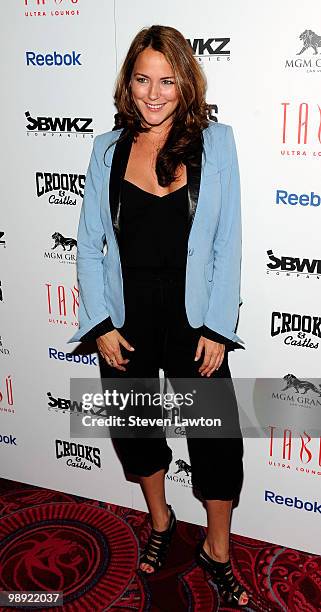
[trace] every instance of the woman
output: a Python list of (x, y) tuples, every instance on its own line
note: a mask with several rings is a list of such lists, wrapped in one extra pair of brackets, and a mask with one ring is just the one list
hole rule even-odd
[[(158, 377), (161, 367), (167, 377), (219, 377), (229, 379), (228, 350), (242, 340), (235, 334), (240, 300), (241, 222), (238, 164), (232, 128), (223, 124), (209, 122), (205, 95), (205, 79), (189, 45), (181, 33), (171, 27), (153, 26), (140, 31), (134, 38), (119, 74), (115, 92), (116, 130), (96, 137), (86, 179), (85, 194), (79, 222), (77, 267), (80, 295), (79, 316), (80, 328), (68, 342), (83, 341), (95, 338), (109, 377)], [(240, 492), (243, 475), (243, 442), (241, 434), (235, 439), (201, 439), (190, 437), (186, 431), (193, 483), (205, 500), (208, 519), (207, 538), (197, 546), (196, 560), (217, 582), (221, 595), (227, 603), (242, 606), (249, 602), (243, 586), (236, 581), (229, 559), (229, 536), (232, 502)], [(159, 570), (163, 564), (176, 524), (175, 512), (165, 500), (164, 479), (173, 455), (165, 438), (145, 438), (113, 440), (125, 470), (139, 477), (152, 520), (152, 531), (140, 561), (140, 570), (148, 574)], [(221, 472), (208, 478), (208, 466), (221, 465)], [(233, 395), (230, 408), (237, 420), (237, 406)], [(107, 255), (103, 254), (104, 238), (107, 243)]]

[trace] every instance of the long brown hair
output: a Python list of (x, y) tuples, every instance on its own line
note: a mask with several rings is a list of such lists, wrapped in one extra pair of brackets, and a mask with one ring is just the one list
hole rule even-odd
[(208, 126), (209, 107), (205, 101), (206, 79), (201, 68), (195, 59), (191, 47), (180, 31), (170, 26), (153, 25), (138, 32), (131, 44), (119, 73), (116, 83), (114, 97), (115, 104), (118, 112), (115, 116), (115, 128), (125, 128), (124, 136), (130, 132), (135, 139), (139, 132), (149, 131), (150, 127), (143, 127), (141, 123), (141, 116), (133, 100), (130, 83), (133, 69), (138, 54), (148, 47), (162, 53), (173, 69), (180, 102), (175, 110), (172, 124), (165, 143), (158, 153), (156, 163), (156, 172), (159, 184), (164, 187), (174, 181), (177, 168), (181, 163), (193, 162), (196, 151), (196, 146), (203, 129)]

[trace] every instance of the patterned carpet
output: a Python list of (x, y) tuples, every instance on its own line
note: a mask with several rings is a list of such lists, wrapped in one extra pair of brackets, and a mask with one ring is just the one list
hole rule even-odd
[[(219, 604), (219, 597), (214, 583), (204, 579), (203, 571), (194, 563), (193, 554), (196, 542), (204, 537), (206, 531), (202, 527), (179, 521), (166, 564), (162, 572), (154, 577), (146, 579), (137, 574), (139, 551), (146, 541), (150, 530), (148, 514), (131, 509), (20, 483), (0, 479), (0, 590), (64, 591), (64, 606), (41, 609), (71, 612), (92, 612), (107, 610), (113, 612), (209, 612), (234, 609)], [(247, 612), (257, 610), (264, 612), (280, 610), (294, 612), (300, 611), (309, 612), (321, 611), (321, 557), (239, 536), (231, 535), (231, 554), (234, 572), (253, 595), (251, 605), (244, 608)], [(0, 610), (13, 610), (8, 607)]]

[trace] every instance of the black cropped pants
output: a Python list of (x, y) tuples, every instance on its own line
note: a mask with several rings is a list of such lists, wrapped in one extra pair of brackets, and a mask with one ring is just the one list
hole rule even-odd
[[(159, 368), (163, 368), (165, 377), (172, 378), (196, 378), (202, 377), (198, 370), (203, 360), (204, 350), (199, 361), (193, 361), (201, 331), (191, 327), (188, 321), (185, 308), (185, 271), (166, 271), (159, 273), (147, 269), (127, 268), (123, 267), (123, 278), (125, 313), (125, 321), (123, 326), (117, 329), (136, 350), (131, 352), (120, 345), (122, 356), (130, 359), (125, 372), (112, 367), (104, 360), (102, 378), (136, 377), (159, 378)], [(238, 437), (222, 438), (203, 438), (189, 437), (186, 427), (186, 436), (190, 461), (192, 485), (204, 499), (232, 500), (240, 494), (243, 478), (243, 439), (240, 429)], [(111, 435), (115, 448), (125, 471), (135, 476), (149, 476), (163, 468), (166, 472), (173, 458), (172, 451), (165, 437), (150, 438), (146, 437), (126, 438), (115, 437)], [(219, 369), (212, 373), (212, 377), (231, 378), (228, 362), (228, 353), (225, 349), (224, 359)], [(230, 409), (234, 415), (235, 421), (239, 424), (238, 410), (232, 381), (232, 391)]]

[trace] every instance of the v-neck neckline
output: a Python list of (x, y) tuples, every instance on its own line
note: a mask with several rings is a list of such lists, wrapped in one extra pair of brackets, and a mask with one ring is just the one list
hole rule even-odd
[(162, 196), (155, 194), (152, 193), (147, 191), (130, 181), (124, 178), (123, 181), (147, 195), (151, 197), (156, 197), (154, 198), (161, 199), (166, 198), (182, 190), (187, 188), (187, 183), (179, 188)]

